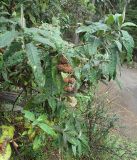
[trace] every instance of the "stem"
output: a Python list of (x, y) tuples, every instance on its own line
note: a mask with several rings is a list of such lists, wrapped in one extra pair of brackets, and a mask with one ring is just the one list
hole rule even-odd
[(24, 90), (22, 88), (22, 90), (19, 94), (15, 100), (12, 108), (12, 112), (13, 112), (15, 105), (19, 98), (23, 92)]

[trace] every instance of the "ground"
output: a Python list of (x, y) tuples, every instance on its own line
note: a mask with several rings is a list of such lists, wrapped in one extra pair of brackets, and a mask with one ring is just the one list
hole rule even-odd
[(112, 111), (117, 114), (119, 118), (119, 122), (118, 123), (120, 127), (118, 130), (120, 133), (128, 138), (134, 139), (137, 138), (137, 69), (135, 68), (128, 68), (124, 66), (124, 67), (121, 68), (121, 72), (118, 77), (118, 80), (120, 84), (121, 88), (119, 86), (116, 82), (112, 81), (107, 85), (103, 84), (101, 84), (100, 94), (101, 93), (102, 94), (106, 93), (108, 97), (107, 99), (109, 103), (110, 104), (111, 104)]

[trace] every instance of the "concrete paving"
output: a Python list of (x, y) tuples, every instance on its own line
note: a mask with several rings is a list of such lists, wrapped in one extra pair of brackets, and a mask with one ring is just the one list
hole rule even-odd
[(103, 84), (100, 85), (100, 93), (102, 94), (106, 93), (108, 95), (107, 100), (110, 105), (111, 103), (111, 111), (119, 116), (119, 120), (118, 124), (121, 126), (118, 130), (122, 135), (128, 137), (126, 138), (136, 139), (137, 137), (137, 69), (133, 68), (130, 68), (124, 67), (121, 69), (121, 73), (118, 77), (118, 80), (120, 84), (121, 88), (113, 81), (110, 82), (107, 86)]

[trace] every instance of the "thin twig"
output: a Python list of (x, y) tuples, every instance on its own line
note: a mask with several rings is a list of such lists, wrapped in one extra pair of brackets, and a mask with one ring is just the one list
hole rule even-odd
[(16, 102), (17, 102), (24, 90), (22, 89), (21, 91), (15, 100), (12, 108), (12, 113), (15, 107)]

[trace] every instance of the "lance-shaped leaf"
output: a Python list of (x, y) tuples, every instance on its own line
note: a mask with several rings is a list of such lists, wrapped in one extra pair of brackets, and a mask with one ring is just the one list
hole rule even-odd
[(101, 40), (96, 37), (92, 37), (90, 42), (88, 46), (89, 55), (92, 55), (95, 54), (93, 55), (97, 54), (97, 50), (98, 48), (101, 44)]
[(10, 31), (7, 31), (3, 34), (0, 35), (0, 48), (2, 48), (10, 45), (12, 42), (16, 37), (18, 33), (14, 30)]
[(16, 24), (18, 22), (15, 22), (11, 20), (4, 17), (2, 17), (1, 16), (0, 21), (1, 24), (6, 23)]
[(50, 41), (50, 39), (42, 37), (43, 36), (36, 35), (35, 37), (34, 35), (34, 40), (41, 43), (45, 45), (48, 45), (52, 47), (52, 48), (56, 48), (55, 47), (54, 43)]
[(123, 23), (121, 27), (129, 27), (127, 26), (132, 27), (137, 27), (137, 25), (131, 22), (126, 22), (124, 23)]
[(42, 145), (42, 143), (43, 145), (42, 140), (40, 135), (37, 135), (34, 140), (33, 143), (33, 150), (35, 150), (39, 149)]
[(134, 46), (134, 41), (131, 35), (126, 31), (122, 30), (121, 33), (122, 31), (122, 37), (123, 35), (122, 40), (123, 44), (127, 52), (127, 58), (129, 61), (132, 57), (132, 54)]
[(116, 74), (117, 60), (118, 58), (117, 53), (115, 49), (116, 48), (114, 48), (110, 50), (111, 54), (110, 56), (110, 60), (108, 66), (109, 77), (110, 81), (113, 77), (114, 80), (116, 78)]
[(28, 57), (29, 63), (32, 68), (33, 73), (35, 77), (35, 80), (38, 85), (38, 86), (43, 87), (45, 84), (45, 80), (42, 67), (41, 66), (40, 57), (39, 53), (37, 49), (33, 44), (34, 43), (30, 43), (26, 45), (26, 52)]
[(106, 24), (99, 22), (95, 22), (90, 25), (88, 26), (83, 26), (79, 27), (76, 31), (76, 33), (86, 32), (90, 32), (92, 34), (98, 31), (105, 31), (109, 30), (109, 28)]
[(53, 128), (48, 125), (44, 123), (39, 123), (38, 126), (45, 132), (49, 135), (54, 136), (56, 136), (56, 134)]

